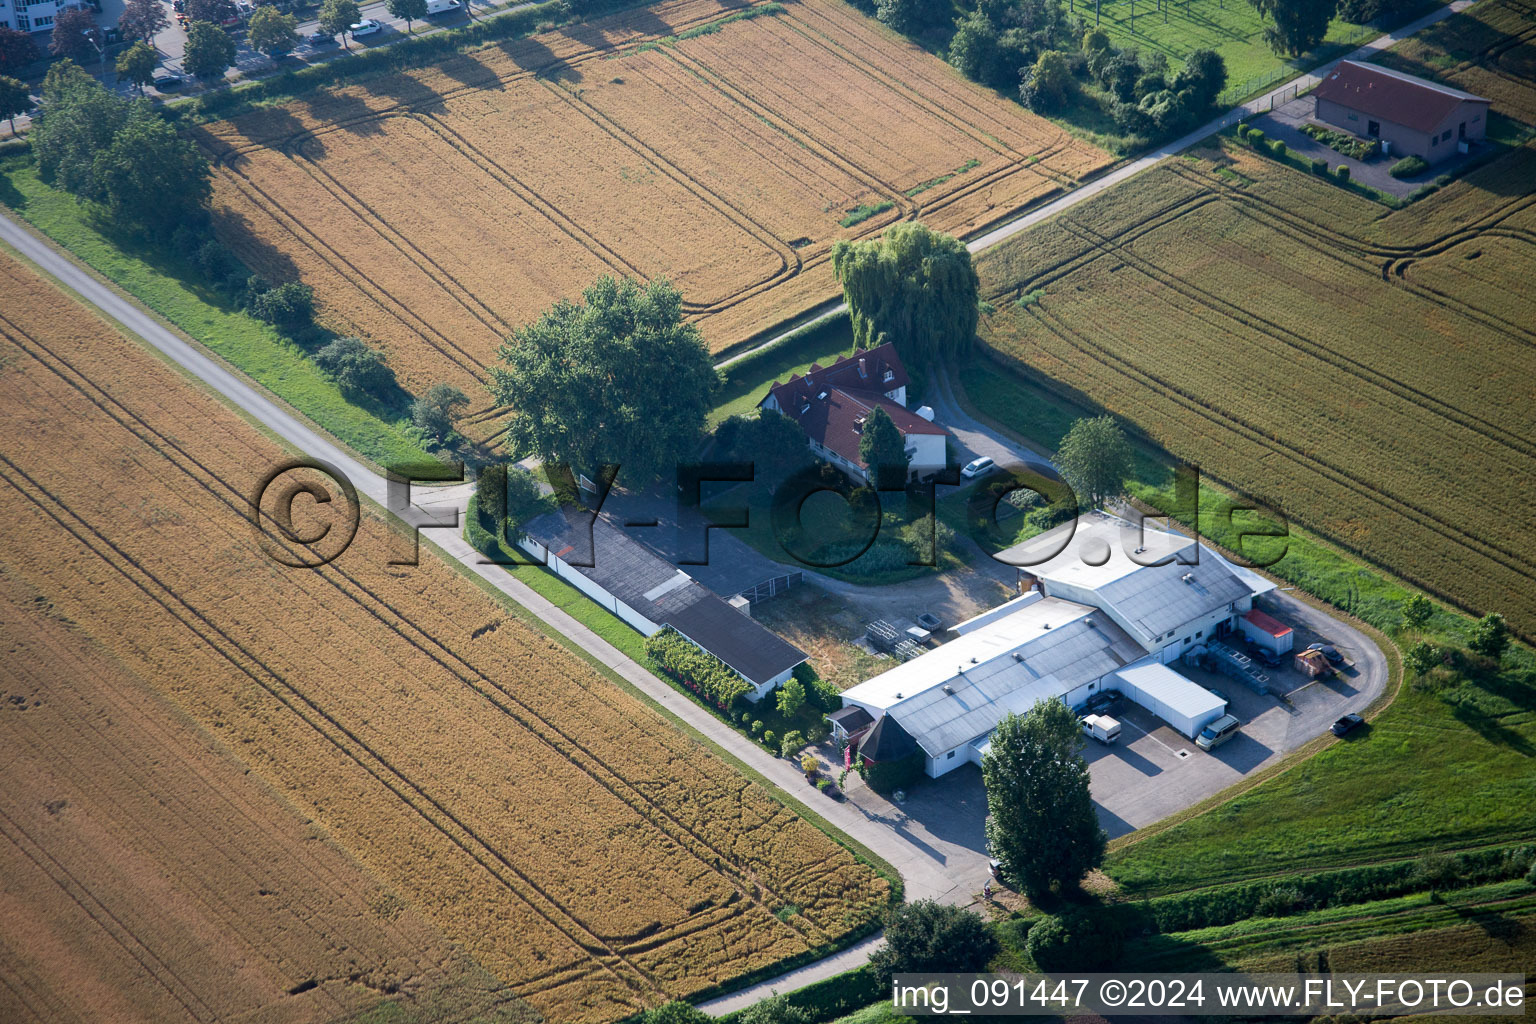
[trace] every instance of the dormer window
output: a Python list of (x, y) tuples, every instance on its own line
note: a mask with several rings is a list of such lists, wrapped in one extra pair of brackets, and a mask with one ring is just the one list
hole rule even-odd
[(892, 382), (895, 377), (894, 371), (889, 368), (885, 368), (883, 375), (883, 382), (888, 383)]

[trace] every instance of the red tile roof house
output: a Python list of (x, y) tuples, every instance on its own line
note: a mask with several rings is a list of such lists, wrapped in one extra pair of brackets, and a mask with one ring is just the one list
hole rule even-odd
[(813, 364), (809, 373), (784, 383), (775, 382), (758, 407), (776, 411), (797, 421), (807, 434), (811, 452), (833, 464), (857, 482), (867, 483), (867, 471), (860, 461), (859, 449), (863, 420), (876, 408), (884, 409), (903, 436), (909, 460), (909, 479), (921, 479), (946, 467), (946, 430), (905, 407), (908, 374), (890, 343), (866, 350), (858, 350), (826, 367)]
[(1317, 119), (1362, 137), (1382, 139), (1393, 158), (1417, 154), (1432, 165), (1459, 153), (1458, 142), (1474, 143), (1485, 138), (1490, 100), (1390, 69), (1342, 60), (1315, 89)]

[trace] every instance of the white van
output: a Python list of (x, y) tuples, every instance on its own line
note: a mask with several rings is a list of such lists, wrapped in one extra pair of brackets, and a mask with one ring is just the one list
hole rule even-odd
[(1080, 720), (1084, 734), (1106, 745), (1116, 743), (1121, 731), (1121, 724), (1112, 718), (1100, 715), (1087, 715)]
[(1229, 740), (1240, 731), (1240, 722), (1234, 715), (1226, 714), (1209, 723), (1200, 733), (1195, 740), (1197, 746), (1204, 750), (1209, 751)]
[(429, 16), (461, 10), (462, 6), (461, 0), (428, 0), (426, 12)]

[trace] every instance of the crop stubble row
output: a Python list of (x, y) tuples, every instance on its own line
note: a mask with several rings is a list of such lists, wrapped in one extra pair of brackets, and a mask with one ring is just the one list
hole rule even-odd
[[(647, 10), (460, 56), (429, 68), (337, 90), (202, 129), (198, 138), (220, 161), (215, 200), (228, 214), (224, 232), (253, 265), (276, 278), (298, 276), (314, 285), (327, 320), (378, 339), (412, 390), (441, 378), (472, 387), (504, 334), (558, 297), (573, 295), (600, 271), (673, 278), (714, 350), (724, 349), (837, 292), (827, 259), (835, 239), (871, 235), (899, 216), (920, 216), (940, 229), (965, 232), (1028, 205), (1107, 162), (1109, 158), (1032, 115), (957, 78), (944, 65), (829, 0), (802, 0), (783, 14), (727, 24), (713, 34), (642, 49), (634, 44), (719, 19), (722, 8), (700, 0), (676, 0)], [(894, 209), (846, 229), (837, 224), (847, 208), (890, 201)], [(630, 22), (643, 22), (652, 34), (638, 36)], [(904, 193), (953, 174), (910, 198)]]
[[(0, 463), (0, 505), (16, 528), (0, 546), (5, 575), (32, 588), (129, 671), (175, 703), (424, 918), (538, 1009), (563, 1019), (611, 1019), (667, 995), (685, 994), (823, 942), (878, 908), (886, 884), (734, 773), (431, 559), (414, 568), (385, 568), (395, 543), (380, 522), (366, 516), (356, 544), (333, 565), (315, 572), (280, 569), (258, 554), (242, 511), (248, 487), (279, 454), (225, 410), (191, 397), (158, 366), (108, 332), (71, 330), (43, 309), (45, 287), (11, 267), (4, 288), (35, 301), (7, 314), (4, 380), (8, 436), (28, 439)], [(786, 903), (801, 909), (785, 923), (771, 912)], [(113, 380), (110, 396), (90, 381)]]
[[(1046, 289), (1039, 304), (990, 317), (982, 334), (993, 347), (1134, 421), (1181, 457), (1408, 577), (1471, 607), (1503, 610), (1524, 632), (1536, 627), (1536, 565), (1522, 542), (1536, 530), (1530, 467), (1536, 444), (1531, 412), (1536, 365), (1530, 301), (1514, 284), (1532, 274), (1530, 172), (1535, 154), (1520, 150), (1410, 209), (1394, 214), (1240, 150), (1207, 153), (1198, 171), (1176, 161), (1087, 205), (979, 261), (985, 289), (1002, 304), (1026, 290)], [(1212, 173), (1220, 165), (1254, 183), (1237, 185)], [(1524, 180), (1513, 195), (1500, 186)]]

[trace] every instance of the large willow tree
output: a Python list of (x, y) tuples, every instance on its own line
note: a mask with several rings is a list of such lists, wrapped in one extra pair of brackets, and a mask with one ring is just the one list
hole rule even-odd
[(977, 325), (979, 281), (965, 245), (956, 238), (936, 232), (918, 223), (904, 222), (890, 226), (880, 238), (866, 242), (839, 241), (832, 250), (832, 264), (850, 309), (855, 341), (863, 347), (891, 341), (905, 361), (916, 364), (962, 356), (970, 350)]

